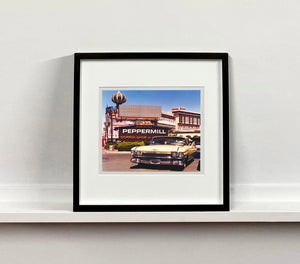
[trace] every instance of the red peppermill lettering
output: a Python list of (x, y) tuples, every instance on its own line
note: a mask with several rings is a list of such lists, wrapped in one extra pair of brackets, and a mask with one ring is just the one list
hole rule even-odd
[(164, 134), (164, 135), (168, 133), (164, 130), (160, 129), (122, 129), (122, 133), (124, 134), (128, 133), (126, 134)]

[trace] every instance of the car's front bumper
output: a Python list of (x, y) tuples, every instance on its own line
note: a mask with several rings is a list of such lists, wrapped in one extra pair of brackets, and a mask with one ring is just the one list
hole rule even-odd
[(135, 157), (132, 157), (130, 160), (131, 162), (140, 164), (144, 164), (161, 165), (170, 165), (183, 166), (185, 162), (185, 160), (184, 158), (178, 159), (171, 158), (167, 159), (153, 158)]

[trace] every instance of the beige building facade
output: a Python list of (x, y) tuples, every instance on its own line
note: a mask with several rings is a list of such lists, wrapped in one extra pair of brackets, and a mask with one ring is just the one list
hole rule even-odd
[(172, 111), (173, 115), (175, 119), (175, 132), (190, 131), (199, 131), (200, 133), (201, 118), (200, 113), (195, 112), (187, 111), (183, 107), (179, 107), (177, 108), (173, 108)]

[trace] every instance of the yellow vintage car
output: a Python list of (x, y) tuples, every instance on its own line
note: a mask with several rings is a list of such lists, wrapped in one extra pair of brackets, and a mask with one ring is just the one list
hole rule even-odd
[(131, 157), (130, 161), (134, 163), (142, 164), (165, 165), (171, 165), (178, 166), (183, 170), (187, 165), (194, 157), (197, 150), (194, 142), (191, 142), (188, 138), (180, 137), (166, 137), (155, 137), (151, 140), (150, 145), (146, 146), (140, 146), (131, 148)]

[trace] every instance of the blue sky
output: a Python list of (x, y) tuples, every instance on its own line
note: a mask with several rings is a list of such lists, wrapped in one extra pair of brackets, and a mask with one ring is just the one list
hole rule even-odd
[[(146, 90), (120, 90), (120, 92), (126, 95), (127, 99), (125, 104), (134, 105), (150, 105), (161, 106), (163, 111), (171, 111), (172, 108), (179, 107), (185, 107), (187, 111), (200, 112), (200, 90)], [(117, 92), (117, 90), (102, 90), (102, 113), (105, 113), (105, 109), (107, 105), (110, 106), (115, 105), (111, 100), (111, 96)]]

